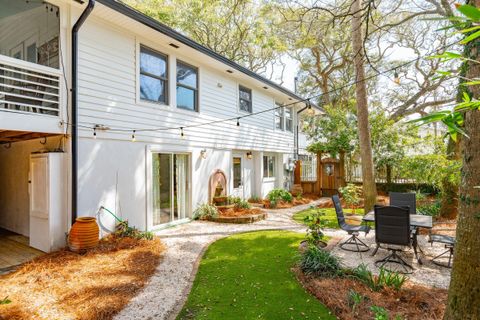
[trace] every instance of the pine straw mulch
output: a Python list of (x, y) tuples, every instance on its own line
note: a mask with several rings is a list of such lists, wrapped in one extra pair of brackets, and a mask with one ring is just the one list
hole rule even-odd
[[(407, 282), (399, 292), (389, 288), (384, 289), (378, 292), (372, 291), (368, 286), (357, 280), (346, 278), (318, 278), (304, 274), (299, 268), (293, 270), (301, 284), (313, 295), (329, 308), (339, 319), (348, 320), (370, 320), (374, 318), (374, 314), (369, 307), (374, 306), (384, 307), (388, 312), (391, 319), (398, 315), (403, 319), (442, 319), (445, 309), (447, 298), (447, 290), (443, 289), (426, 287)], [(348, 298), (351, 289), (365, 297), (362, 303), (355, 308), (354, 314)]]
[(83, 254), (79, 254), (64, 250), (46, 254), (26, 263), (14, 272), (0, 277), (0, 298), (8, 296), (12, 303), (0, 306), (0, 319), (110, 319), (127, 305), (130, 299), (135, 296), (146, 283), (155, 270), (160, 261), (162, 253), (165, 248), (158, 238), (151, 240), (142, 240), (110, 236), (101, 240), (99, 246)]
[(263, 212), (261, 209), (257, 208), (244, 209), (230, 208), (222, 208), (220, 209), (219, 210), (219, 214), (220, 216), (229, 217), (238, 217), (248, 215), (259, 214)]

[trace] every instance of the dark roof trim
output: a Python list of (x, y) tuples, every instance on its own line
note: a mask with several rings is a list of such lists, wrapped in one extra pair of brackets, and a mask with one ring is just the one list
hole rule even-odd
[[(297, 100), (304, 100), (304, 99), (291, 91), (260, 75), (242, 66), (223, 56), (200, 44), (158, 21), (116, 0), (96, 0), (99, 2), (118, 12), (143, 24), (178, 41), (179, 42), (205, 54), (229, 66), (278, 90)], [(314, 103), (311, 104), (317, 107)]]

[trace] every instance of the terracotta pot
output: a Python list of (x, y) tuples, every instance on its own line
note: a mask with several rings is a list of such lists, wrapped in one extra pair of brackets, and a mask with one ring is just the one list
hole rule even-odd
[(79, 217), (74, 224), (70, 230), (68, 238), (68, 245), (70, 250), (76, 252), (83, 251), (97, 246), (99, 241), (99, 227), (94, 217)]

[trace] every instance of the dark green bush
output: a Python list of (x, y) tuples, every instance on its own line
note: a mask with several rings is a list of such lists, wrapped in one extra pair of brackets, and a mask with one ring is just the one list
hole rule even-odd
[(408, 278), (400, 273), (396, 272), (389, 271), (381, 267), (378, 276), (374, 276), (370, 270), (368, 270), (367, 265), (361, 264), (351, 271), (353, 276), (360, 281), (363, 282), (373, 290), (375, 291), (379, 291), (385, 287), (389, 287), (399, 291)]
[(417, 207), (417, 211), (424, 215), (435, 217), (439, 214), (441, 206), (441, 202), (439, 200), (435, 200), (437, 201), (430, 203), (426, 203), (422, 204)]
[(313, 274), (319, 276), (331, 277), (341, 275), (341, 267), (338, 259), (327, 251), (321, 249), (316, 246), (310, 245), (303, 253), (301, 257), (300, 266), (302, 271), (307, 274)]

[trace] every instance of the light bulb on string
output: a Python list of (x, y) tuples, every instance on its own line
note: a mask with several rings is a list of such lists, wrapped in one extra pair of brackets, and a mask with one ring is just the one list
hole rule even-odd
[(183, 127), (180, 127), (180, 134), (182, 139), (186, 138), (185, 137), (183, 129)]
[(240, 118), (237, 118), (237, 124), (235, 125), (240, 126)]
[(134, 142), (136, 141), (136, 137), (135, 136), (136, 130), (133, 130), (132, 134), (132, 138), (131, 141)]
[(94, 127), (93, 130), (93, 139), (96, 139), (97, 138), (96, 127)]
[(313, 108), (311, 104), (310, 99), (308, 99), (307, 102), (307, 113), (309, 116), (313, 116), (315, 114), (315, 110)]
[(394, 72), (394, 81), (393, 79), (394, 83), (397, 83), (395, 84), (400, 85), (400, 80), (399, 75), (396, 69)]

